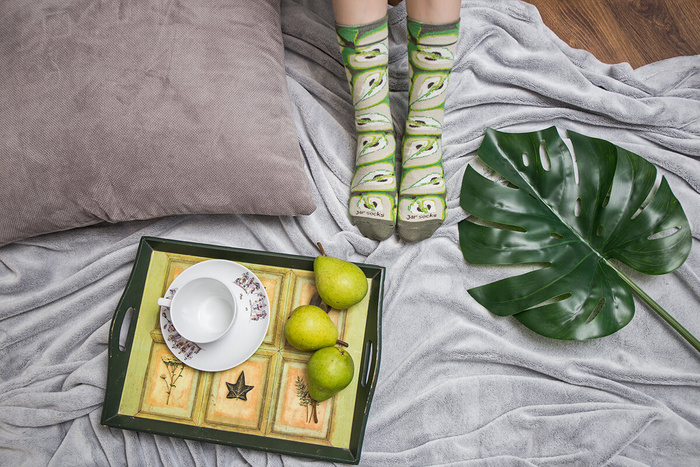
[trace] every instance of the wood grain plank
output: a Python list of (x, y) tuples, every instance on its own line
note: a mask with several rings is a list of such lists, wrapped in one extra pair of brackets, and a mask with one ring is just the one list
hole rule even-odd
[(695, 0), (526, 0), (538, 8), (544, 22), (551, 30), (572, 47), (587, 50), (602, 62), (609, 63), (627, 62), (634, 68), (656, 61), (676, 56), (700, 54), (700, 2)]
[[(575, 48), (587, 50), (602, 62), (612, 64), (626, 62), (635, 68), (660, 60), (683, 55), (700, 55), (700, 0), (525, 0), (537, 7), (545, 24), (566, 43)], [(402, 0), (387, 0), (392, 5), (398, 5)]]

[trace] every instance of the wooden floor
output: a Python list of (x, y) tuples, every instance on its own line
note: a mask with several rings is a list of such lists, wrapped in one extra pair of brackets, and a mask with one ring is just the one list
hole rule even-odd
[(537, 7), (546, 25), (571, 47), (588, 50), (602, 62), (611, 64), (623, 62), (627, 62), (634, 68), (656, 61), (680, 55), (700, 55), (700, 0), (525, 0)]
[[(649, 63), (680, 55), (700, 55), (700, 0), (524, 0), (538, 8), (545, 24), (563, 40), (574, 48), (587, 50), (604, 63), (613, 64), (625, 62), (636, 68)], [(403, 0), (388, 0), (390, 4), (398, 4)]]

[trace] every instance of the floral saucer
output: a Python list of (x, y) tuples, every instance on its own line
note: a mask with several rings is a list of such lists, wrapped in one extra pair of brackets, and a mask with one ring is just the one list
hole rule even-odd
[(171, 298), (179, 287), (186, 282), (199, 277), (215, 277), (228, 285), (237, 301), (237, 312), (233, 325), (226, 335), (213, 342), (200, 344), (189, 341), (180, 335), (171, 323), (169, 307), (160, 307), (160, 327), (166, 344), (172, 353), (185, 364), (197, 370), (212, 372), (223, 371), (234, 367), (244, 362), (254, 354), (262, 343), (268, 330), (270, 318), (270, 308), (268, 296), (260, 280), (249, 270), (236, 262), (225, 260), (208, 260), (190, 266), (173, 280), (164, 298)]

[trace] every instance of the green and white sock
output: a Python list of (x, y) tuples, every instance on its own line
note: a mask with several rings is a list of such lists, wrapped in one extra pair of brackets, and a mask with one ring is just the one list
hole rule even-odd
[(395, 161), (396, 143), (389, 105), (388, 50), (388, 38), (387, 17), (367, 25), (351, 26), (336, 25), (337, 36), (353, 100), (357, 138), (355, 170), (351, 184), (349, 211), (354, 223), (364, 236), (377, 240), (384, 240), (393, 234), (396, 221), (396, 205), (397, 187), (395, 171)]
[(446, 214), (446, 187), (442, 163), (442, 133), (446, 92), (454, 58), (459, 30), (459, 21), (446, 24), (431, 24), (414, 21), (409, 18), (407, 22), (409, 71), (410, 84), (408, 113), (402, 147), (402, 173), (398, 205), (398, 233), (404, 241), (413, 242), (430, 237), (443, 222)]

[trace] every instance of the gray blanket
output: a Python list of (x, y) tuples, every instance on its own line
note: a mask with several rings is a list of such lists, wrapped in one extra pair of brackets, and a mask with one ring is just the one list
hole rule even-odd
[[(487, 126), (506, 131), (538, 130), (552, 125), (608, 140), (653, 161), (667, 178), (692, 223), (694, 247), (687, 262), (674, 273), (654, 278), (630, 271), (631, 278), (696, 336), (700, 336), (700, 230), (700, 57), (678, 57), (633, 70), (628, 64), (605, 65), (585, 51), (572, 50), (544, 26), (535, 8), (518, 0), (480, 0), (463, 2), (461, 33), (446, 109), (445, 170), (448, 177), (448, 217), (431, 239), (407, 245), (395, 237), (380, 243), (362, 237), (347, 216), (354, 141), (352, 110), (334, 33), (330, 0), (283, 0), (283, 21), (289, 85), (298, 131), (319, 209), (309, 217), (287, 218), (252, 216), (190, 216), (85, 228), (20, 242), (0, 249), (0, 465), (149, 465), (306, 465), (308, 460), (104, 427), (99, 424), (106, 383), (107, 343), (110, 321), (132, 267), (140, 237), (144, 235), (286, 253), (316, 255), (315, 241), (322, 241), (328, 253), (350, 260), (386, 266), (381, 370), (365, 434), (361, 463), (368, 466), (438, 465), (501, 466), (541, 465), (618, 466), (684, 466), (700, 464), (700, 355), (639, 300), (636, 316), (627, 327), (607, 338), (584, 342), (560, 342), (537, 336), (510, 318), (497, 318), (472, 300), (466, 290), (504, 276), (504, 268), (466, 264), (458, 245), (457, 223), (466, 216), (459, 206), (459, 190), (466, 165), (472, 163)], [(400, 137), (406, 114), (407, 68), (404, 6), (390, 9), (392, 109)]]

